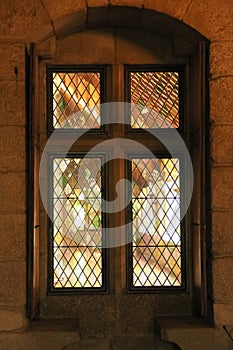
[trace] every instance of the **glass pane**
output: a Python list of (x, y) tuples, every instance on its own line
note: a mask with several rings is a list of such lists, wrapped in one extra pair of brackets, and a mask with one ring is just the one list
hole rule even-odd
[(143, 159), (133, 159), (132, 164), (132, 212), (133, 218), (132, 233), (133, 239), (132, 248), (133, 270), (133, 285), (139, 287), (174, 286), (181, 286), (181, 241), (180, 218), (180, 189), (179, 160), (166, 158), (160, 159), (145, 158)]
[(61, 72), (57, 73), (53, 73), (53, 126), (55, 129), (60, 128), (75, 128), (79, 129), (100, 128), (100, 73), (85, 73), (81, 72), (77, 73), (66, 73)]
[(130, 89), (131, 103), (135, 104), (131, 110), (131, 127), (134, 128), (179, 128), (179, 72), (130, 72)]
[(64, 287), (102, 287), (102, 240), (101, 191), (101, 158), (57, 158), (53, 160), (53, 264), (54, 268), (53, 287), (57, 288)]

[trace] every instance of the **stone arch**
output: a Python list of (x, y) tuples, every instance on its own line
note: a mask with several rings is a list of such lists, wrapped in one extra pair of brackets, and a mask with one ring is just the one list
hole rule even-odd
[(55, 42), (58, 40), (62, 40), (82, 31), (104, 27), (117, 27), (148, 31), (169, 39), (172, 40), (175, 49), (179, 57), (188, 57), (196, 52), (200, 41), (208, 41), (205, 37), (190, 27), (180, 20), (163, 13), (147, 9), (141, 9), (133, 7), (98, 7), (94, 8), (91, 8), (86, 12), (82, 10), (61, 16), (53, 21), (51, 25), (47, 25), (39, 30), (34, 38), (34, 42), (38, 43), (39, 51), (39, 55), (43, 58), (48, 58), (53, 56), (50, 41)]
[(69, 36), (84, 30), (106, 27), (126, 27), (131, 29), (144, 30), (163, 36), (172, 38), (179, 46), (183, 46), (183, 54), (186, 54), (186, 51), (195, 50), (195, 49), (200, 41), (207, 40), (204, 36), (180, 20), (167, 14), (150, 9), (121, 6), (115, 7), (96, 7), (84, 9), (66, 14), (51, 21), (51, 24), (48, 24), (40, 28), (32, 37), (31, 41), (43, 47), (51, 38), (61, 40)]

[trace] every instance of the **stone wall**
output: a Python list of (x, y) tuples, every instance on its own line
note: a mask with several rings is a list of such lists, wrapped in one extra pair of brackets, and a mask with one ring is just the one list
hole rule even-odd
[[(0, 191), (0, 312), (0, 349), (26, 349), (30, 341), (24, 339), (21, 345), (15, 345), (16, 330), (24, 330), (27, 324), (26, 309), (26, 286), (27, 282), (26, 265), (26, 147), (25, 131), (26, 115), (25, 104), (25, 48), (33, 41), (40, 44), (41, 50), (50, 54), (55, 42), (77, 31), (86, 30), (87, 16), (92, 16), (91, 21), (94, 26), (103, 21), (98, 12), (98, 7), (107, 7), (124, 6), (129, 8), (154, 10), (172, 16), (188, 25), (210, 40), (210, 110), (211, 128), (210, 132), (211, 144), (211, 178), (212, 258), (212, 294), (214, 321), (217, 327), (216, 333), (218, 338), (216, 349), (230, 348), (233, 320), (233, 277), (232, 273), (233, 259), (233, 187), (230, 182), (233, 177), (233, 112), (232, 105), (233, 83), (233, 8), (231, 0), (180, 0), (175, 2), (171, 0), (81, 0), (77, 1), (65, 0), (13, 0), (0, 3), (0, 10), (0, 139), (0, 174), (1, 178)], [(105, 19), (107, 25), (126, 25), (131, 19), (127, 16), (122, 16), (116, 21), (110, 14)], [(130, 25), (140, 28), (144, 20), (144, 25), (150, 26), (145, 17), (139, 17), (137, 22)], [(197, 337), (195, 332), (189, 335), (182, 348), (190, 349), (187, 344), (191, 336)], [(176, 339), (176, 330), (171, 335), (171, 339)], [(211, 348), (206, 342), (202, 349)], [(214, 336), (208, 337), (206, 332), (206, 339), (214, 339)], [(181, 336), (177, 333), (177, 340)]]

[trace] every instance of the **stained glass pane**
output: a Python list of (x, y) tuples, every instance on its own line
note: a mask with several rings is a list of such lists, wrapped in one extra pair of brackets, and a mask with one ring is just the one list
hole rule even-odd
[(133, 218), (132, 233), (133, 243), (132, 241), (133, 286), (140, 287), (173, 286), (180, 286), (182, 282), (181, 269), (181, 239), (180, 216), (180, 182), (179, 159), (174, 158), (170, 159), (166, 158), (161, 159), (143, 158), (143, 159), (132, 159), (132, 214)]
[(130, 101), (133, 105), (131, 109), (131, 128), (179, 128), (179, 72), (130, 72), (130, 94), (131, 98)]
[(100, 73), (96, 72), (87, 72), (71, 73), (57, 72), (53, 74), (53, 126), (55, 129), (64, 128), (73, 128), (80, 129), (99, 128), (100, 126)]
[(53, 287), (58, 288), (75, 287), (73, 288), (88, 287), (102, 287), (102, 227), (101, 204), (101, 158), (57, 158), (53, 160), (53, 262)]

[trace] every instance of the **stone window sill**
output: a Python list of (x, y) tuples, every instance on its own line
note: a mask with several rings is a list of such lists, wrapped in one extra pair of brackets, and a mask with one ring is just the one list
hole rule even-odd
[(37, 319), (33, 320), (29, 323), (27, 327), (27, 331), (32, 332), (72, 332), (79, 333), (79, 328), (78, 319), (74, 318), (64, 318), (60, 319)]
[(214, 329), (213, 324), (208, 319), (203, 317), (198, 317), (186, 316), (184, 317), (158, 317), (154, 319), (154, 329), (157, 334), (161, 340), (172, 342), (182, 347), (183, 343), (190, 339), (190, 343), (194, 339), (200, 339), (201, 335), (207, 334), (211, 335)]

